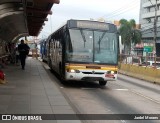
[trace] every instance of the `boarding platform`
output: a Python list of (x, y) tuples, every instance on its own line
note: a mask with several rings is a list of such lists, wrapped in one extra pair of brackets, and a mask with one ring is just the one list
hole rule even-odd
[[(2, 69), (3, 70), (5, 74), (6, 82), (5, 84), (0, 84), (0, 114), (31, 114), (50, 114), (49, 116), (57, 114), (74, 114), (76, 113), (71, 106), (67, 101), (63, 94), (59, 89), (59, 88), (54, 81), (50, 78), (45, 69), (43, 65), (39, 60), (33, 58), (27, 57), (26, 62), (25, 70), (22, 70), (20, 66), (15, 65), (11, 64)], [(61, 119), (63, 120), (59, 120), (31, 121), (2, 121), (1, 119), (0, 123), (35, 123), (33, 122), (40, 123), (79, 123), (82, 121), (76, 120), (65, 120)]]

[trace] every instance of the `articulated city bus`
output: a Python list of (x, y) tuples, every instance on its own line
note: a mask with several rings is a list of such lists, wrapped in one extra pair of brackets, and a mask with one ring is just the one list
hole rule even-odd
[(115, 25), (113, 24), (102, 22), (93, 21), (85, 20), (68, 20), (66, 24), (50, 35), (48, 40), (49, 40), (49, 55), (48, 61), (49, 67), (60, 75), (62, 79), (66, 81), (71, 80), (94, 81), (99, 81), (100, 86), (101, 85), (106, 85), (106, 84), (108, 80), (113, 81), (117, 79), (118, 61), (118, 40), (117, 29)]
[(43, 38), (40, 42), (40, 52), (42, 61), (43, 61), (47, 62), (48, 60), (48, 40), (44, 39)]

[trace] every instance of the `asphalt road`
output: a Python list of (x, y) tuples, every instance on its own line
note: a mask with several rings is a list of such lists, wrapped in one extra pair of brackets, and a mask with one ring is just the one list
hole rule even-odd
[[(98, 82), (79, 82), (81, 81), (73, 82), (61, 83), (59, 79), (52, 73), (48, 69), (47, 71), (51, 78), (57, 85), (68, 101), (77, 113), (77, 114), (159, 114), (160, 116), (160, 85), (158, 85), (137, 79), (122, 75), (119, 75), (117, 81), (109, 81), (106, 86), (103, 87), (98, 84)], [(116, 120), (102, 120), (98, 119), (98, 120), (86, 120), (83, 122), (92, 123), (159, 123), (160, 119), (158, 120), (122, 120), (124, 119)]]

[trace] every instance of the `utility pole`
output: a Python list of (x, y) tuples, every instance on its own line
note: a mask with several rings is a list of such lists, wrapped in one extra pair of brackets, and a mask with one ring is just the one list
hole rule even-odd
[(155, 6), (155, 12), (154, 25), (154, 37), (153, 50), (154, 56), (156, 56), (156, 46), (157, 38), (156, 40), (157, 36), (157, 1), (159, 0), (154, 0), (156, 1)]
[(157, 38), (156, 40), (157, 36), (157, 1), (159, 0), (155, 0), (155, 12), (154, 25), (154, 37), (153, 50), (153, 57), (155, 65), (154, 66), (156, 69), (156, 46)]

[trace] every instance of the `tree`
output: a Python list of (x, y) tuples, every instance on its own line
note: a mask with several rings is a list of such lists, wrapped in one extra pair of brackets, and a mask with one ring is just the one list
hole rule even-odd
[(141, 42), (141, 34), (140, 30), (136, 29), (136, 23), (134, 19), (132, 19), (129, 21), (128, 21), (125, 19), (121, 19), (120, 22), (120, 28), (118, 30), (121, 36), (122, 44), (123, 42), (125, 49), (127, 45), (127, 48), (128, 46), (131, 52), (131, 44), (136, 44)]

